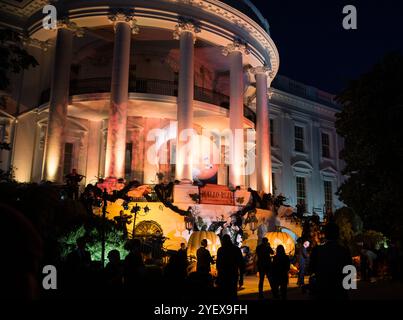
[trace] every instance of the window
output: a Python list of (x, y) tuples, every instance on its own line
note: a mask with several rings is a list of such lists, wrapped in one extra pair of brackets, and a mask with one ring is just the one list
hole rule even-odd
[(295, 151), (300, 152), (304, 152), (304, 128), (299, 126), (295, 126), (295, 130), (294, 128), (295, 134)]
[(275, 174), (276, 173), (272, 172), (272, 186), (273, 194), (276, 194), (276, 189), (277, 191), (276, 183)]
[(274, 145), (274, 120), (272, 119), (270, 119), (270, 146), (273, 147)]
[(73, 164), (73, 151), (74, 147), (73, 143), (65, 143), (64, 148), (64, 154), (63, 171), (63, 175), (67, 175), (67, 174), (71, 173)]
[(125, 160), (125, 179), (130, 180), (131, 178), (132, 160), (132, 154), (133, 144), (131, 143), (126, 143)]
[(330, 158), (330, 139), (329, 134), (323, 133), (321, 134), (322, 148), (322, 157), (326, 158)]
[(305, 178), (303, 177), (296, 177), (297, 195), (297, 204), (304, 205), (306, 205), (306, 189)]
[(330, 181), (324, 181), (324, 187), (325, 205), (325, 209), (327, 213), (329, 211), (332, 212), (333, 206), (333, 193), (332, 182)]
[(5, 131), (5, 127), (4, 125), (0, 125), (0, 143), (6, 142), (4, 141)]

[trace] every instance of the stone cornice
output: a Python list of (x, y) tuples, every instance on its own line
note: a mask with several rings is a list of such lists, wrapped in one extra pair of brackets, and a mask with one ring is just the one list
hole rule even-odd
[[(248, 43), (253, 54), (260, 62), (270, 65), (274, 76), (276, 75), (279, 67), (279, 55), (276, 46), (268, 33), (255, 21), (240, 11), (218, 0), (150, 0), (146, 1), (142, 0), (121, 0), (118, 5), (129, 9), (136, 8), (136, 18), (144, 17), (148, 19), (160, 19), (173, 22), (172, 17), (176, 20), (178, 16), (188, 16), (200, 20), (200, 25), (207, 36), (210, 33), (221, 36), (229, 40), (235, 37), (239, 37), (245, 39)], [(71, 0), (63, 2), (67, 12), (69, 12), (69, 18), (80, 24), (84, 28), (86, 21), (80, 22), (79, 19), (90, 17), (106, 17), (114, 3), (112, 0), (88, 1)], [(43, 15), (41, 11), (44, 5), (49, 2), (46, 0), (32, 0), (23, 8), (29, 10), (23, 14), (11, 8), (4, 9), (11, 14), (22, 17), (25, 21), (25, 26), (31, 35), (41, 30), (41, 19)], [(46, 40), (43, 36), (36, 37), (41, 40)], [(215, 43), (219, 46), (219, 41)], [(99, 21), (105, 21), (103, 18)]]

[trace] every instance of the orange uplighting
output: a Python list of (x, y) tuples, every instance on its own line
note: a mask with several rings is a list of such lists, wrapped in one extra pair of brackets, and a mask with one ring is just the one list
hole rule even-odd
[(55, 146), (49, 145), (46, 160), (46, 165), (45, 170), (46, 176), (46, 180), (53, 181), (57, 181), (58, 177), (58, 171), (60, 160), (60, 154), (59, 149)]

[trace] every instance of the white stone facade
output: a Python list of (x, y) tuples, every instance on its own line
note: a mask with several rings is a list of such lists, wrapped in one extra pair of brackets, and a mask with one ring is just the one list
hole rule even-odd
[[(332, 101), (332, 95), (277, 75), (279, 67), (279, 56), (275, 45), (267, 31), (250, 17), (221, 1), (213, 0), (178, 0), (120, 1), (117, 9), (111, 1), (59, 1), (61, 10), (69, 13), (67, 19), (60, 23), (56, 31), (42, 29), (40, 12), (45, 1), (25, 1), (24, 7), (12, 12), (24, 23), (14, 26), (17, 31), (22, 24), (30, 40), (25, 47), (40, 62), (38, 67), (25, 71), (23, 75), (12, 75), (11, 97), (19, 103), (20, 113), (14, 118), (12, 108), (0, 116), (0, 138), (11, 143), (13, 148), (9, 156), (2, 152), (2, 168), (14, 165), (16, 179), (22, 182), (48, 180), (60, 182), (65, 171), (74, 168), (87, 177), (83, 183), (94, 183), (98, 178), (112, 175), (149, 184), (157, 183), (156, 173), (163, 172), (166, 179), (192, 180), (192, 170), (177, 161), (189, 157), (176, 152), (177, 139), (173, 122), (181, 129), (193, 129), (199, 134), (203, 129), (221, 131), (231, 128), (255, 133), (258, 151), (244, 139), (239, 140), (231, 165), (217, 164), (217, 183), (239, 185), (265, 192), (282, 193), (289, 199), (288, 203), (295, 206), (301, 197), (297, 195), (297, 177), (304, 178), (306, 208), (308, 212), (322, 213), (326, 205), (325, 194), (331, 188), (331, 196), (327, 193), (327, 205), (334, 209), (342, 205), (334, 195), (343, 178), (340, 172), (344, 164), (337, 157), (343, 143), (334, 130), (335, 113), (340, 110)], [(157, 165), (147, 161), (147, 153), (154, 143), (145, 139), (152, 129), (165, 129), (167, 142), (160, 146), (168, 150), (168, 162), (175, 158), (178, 165)], [(256, 169), (253, 174), (243, 175), (237, 161), (244, 152), (253, 152), (256, 157)], [(298, 137), (301, 150), (296, 151), (295, 126), (302, 128), (302, 137)], [(4, 15), (0, 23), (9, 27), (13, 20)], [(114, 130), (108, 132), (110, 119), (114, 119)], [(228, 153), (224, 143), (219, 153)], [(216, 134), (215, 139), (224, 140), (223, 134)], [(5, 12), (10, 12), (10, 7), (0, 7)]]

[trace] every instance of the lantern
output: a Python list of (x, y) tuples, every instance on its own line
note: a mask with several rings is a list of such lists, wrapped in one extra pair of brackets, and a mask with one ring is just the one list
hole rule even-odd
[(185, 229), (188, 230), (189, 234), (190, 234), (193, 229), (194, 225), (194, 221), (193, 217), (185, 217)]
[(287, 255), (292, 256), (295, 254), (295, 243), (292, 237), (288, 233), (284, 232), (270, 232), (265, 235), (265, 236), (269, 241), (270, 245), (273, 249), (274, 250), (276, 249), (278, 245), (282, 245), (284, 248)]
[(221, 244), (219, 237), (213, 232), (207, 231), (196, 231), (194, 232), (193, 232), (188, 241), (188, 247), (187, 252), (189, 257), (194, 258), (196, 258), (197, 254), (196, 256), (197, 251), (201, 246), (201, 242), (203, 239), (207, 239), (208, 244), (207, 248), (212, 256), (216, 256), (218, 248), (222, 245)]

